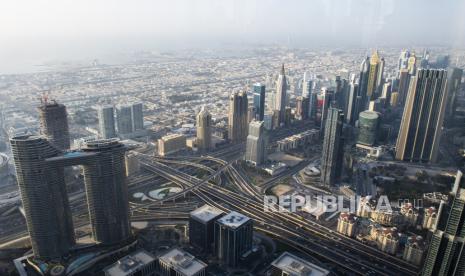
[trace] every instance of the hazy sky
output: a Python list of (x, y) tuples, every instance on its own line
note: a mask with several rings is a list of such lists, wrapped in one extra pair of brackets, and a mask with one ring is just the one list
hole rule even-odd
[(257, 43), (290, 43), (294, 46), (319, 46), (323, 45), (342, 46), (346, 45), (367, 47), (390, 44), (405, 46), (427, 44), (448, 44), (463, 45), (465, 41), (465, 1), (461, 0), (27, 0), (0, 0), (0, 60), (19, 58), (43, 59), (73, 56), (98, 55), (105, 52), (114, 52), (127, 50), (202, 47), (216, 47), (224, 43), (250, 44)]

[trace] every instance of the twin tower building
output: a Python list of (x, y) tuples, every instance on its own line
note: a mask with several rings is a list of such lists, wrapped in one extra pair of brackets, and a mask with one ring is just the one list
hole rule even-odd
[(69, 151), (69, 136), (66, 109), (63, 105), (52, 102), (43, 101), (39, 108), (42, 136), (33, 136), (29, 135), (13, 137), (10, 141), (20, 190), (28, 229), (35, 258), (48, 260), (63, 257), (75, 246), (75, 239), (72, 215), (67, 193), (65, 179), (65, 168), (71, 166), (82, 166), (84, 177), (89, 216), (92, 229), (93, 238), (98, 244), (109, 245), (117, 244), (129, 240), (131, 236), (128, 201), (127, 180), (124, 163), (124, 156), (127, 148), (116, 140), (100, 140), (89, 142), (78, 151)]

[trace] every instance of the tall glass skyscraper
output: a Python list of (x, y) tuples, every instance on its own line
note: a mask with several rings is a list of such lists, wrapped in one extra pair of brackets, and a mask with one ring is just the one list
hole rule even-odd
[(49, 140), (52, 145), (61, 150), (65, 150), (70, 148), (70, 143), (69, 128), (68, 124), (66, 107), (62, 104), (59, 104), (55, 101), (44, 98), (38, 108), (39, 114), (40, 130), (40, 134), (45, 136)]
[(326, 124), (324, 131), (324, 137), (321, 162), (321, 181), (324, 186), (333, 186), (341, 174), (343, 157), (343, 142), (342, 133), (344, 116), (342, 110), (334, 108), (330, 108), (327, 115)]
[(116, 137), (115, 123), (114, 114), (114, 107), (111, 105), (105, 105), (107, 106), (103, 106), (99, 107), (98, 112), (99, 128), (99, 132), (100, 136), (104, 139), (107, 139)]
[(265, 103), (265, 85), (259, 84), (261, 83), (256, 83), (253, 87), (253, 105), (255, 109), (256, 115), (256, 119), (260, 121), (264, 121)]
[(446, 103), (446, 87), (447, 71), (440, 69), (419, 69), (416, 76), (413, 76), (411, 81), (406, 104), (404, 110), (396, 145), (396, 159), (411, 162), (435, 162), (438, 154), (439, 141), (441, 136), (441, 131), (443, 123)]

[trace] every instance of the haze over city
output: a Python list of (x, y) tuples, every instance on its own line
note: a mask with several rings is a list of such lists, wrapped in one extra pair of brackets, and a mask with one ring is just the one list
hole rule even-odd
[(27, 1), (19, 0), (0, 3), (0, 275), (39, 276), (103, 275), (108, 276), (234, 276), (328, 276), (351, 275), (418, 276), (465, 276), (465, 55), (465, 2), (422, 0), (289, 0), (173, 0)]

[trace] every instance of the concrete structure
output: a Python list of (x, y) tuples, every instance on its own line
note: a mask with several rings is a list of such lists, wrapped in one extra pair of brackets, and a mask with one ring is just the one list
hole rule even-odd
[(452, 68), (448, 69), (449, 73), (448, 72), (447, 89), (447, 100), (445, 112), (445, 116), (448, 120), (452, 120), (455, 114), (457, 106), (456, 101), (456, 96), (459, 91), (461, 84), (462, 77), (463, 73), (463, 69), (457, 68)]
[(108, 139), (116, 137), (115, 121), (114, 114), (114, 107), (111, 105), (105, 105), (107, 106), (102, 106), (98, 108), (99, 133), (100, 137), (104, 139)]
[(284, 65), (283, 63), (280, 71), (276, 85), (276, 98), (275, 103), (274, 110), (278, 112), (278, 121), (277, 125), (279, 125), (279, 126), (285, 122), (285, 113), (287, 97), (287, 82), (285, 74)]
[(143, 111), (143, 104), (141, 103), (135, 103), (131, 104), (131, 110), (132, 126), (133, 132), (134, 132), (145, 129), (144, 128)]
[(145, 134), (144, 130), (143, 111), (143, 103), (133, 103), (129, 104), (118, 105), (116, 108), (116, 115), (118, 131), (118, 135), (123, 139), (130, 138), (137, 135)]
[(425, 251), (425, 244), (423, 238), (420, 236), (412, 236), (410, 237), (409, 237), (405, 246), (403, 254), (403, 259), (412, 264), (419, 266), (422, 264), (423, 258)]
[(320, 135), (320, 131), (316, 129), (312, 129), (296, 134), (282, 139), (278, 141), (277, 142), (277, 150), (280, 151), (286, 151), (296, 149), (300, 147), (304, 147), (315, 143), (319, 140)]
[(44, 136), (52, 145), (61, 150), (66, 150), (70, 148), (70, 141), (69, 130), (66, 107), (62, 104), (58, 104), (55, 100), (50, 101), (45, 97), (41, 100), (41, 104), (38, 108), (39, 114), (40, 130), (40, 134)]
[(255, 83), (253, 87), (253, 106), (255, 109), (256, 116), (254, 119), (261, 121), (265, 120), (264, 119), (265, 105), (265, 85), (259, 84), (261, 83)]
[(330, 271), (327, 270), (308, 261), (298, 257), (288, 252), (285, 252), (272, 262), (269, 276), (325, 276), (330, 274)]
[(343, 141), (342, 132), (344, 115), (340, 109), (331, 108), (328, 112), (328, 118), (326, 123), (324, 140), (323, 143), (321, 163), (321, 182), (327, 186), (333, 186), (341, 174), (343, 158)]
[(126, 240), (131, 236), (129, 222), (129, 208), (128, 204), (126, 174), (124, 164), (124, 154), (127, 147), (114, 140), (103, 140), (88, 142), (81, 150), (69, 152), (63, 154), (43, 138), (34, 136), (21, 136), (10, 139), (28, 229), (35, 257), (42, 259), (56, 258), (66, 255), (75, 242), (72, 220), (64, 178), (64, 168), (68, 166), (82, 165), (86, 188), (86, 193), (90, 220), (92, 228), (93, 239), (103, 244), (115, 244)]
[(215, 224), (215, 251), (218, 258), (221, 263), (230, 267), (236, 267), (239, 263), (242, 255), (252, 249), (253, 231), (253, 221), (249, 218), (239, 213), (233, 211), (230, 213), (217, 220)]
[(422, 228), (425, 229), (432, 230), (433, 228), (436, 224), (438, 216), (437, 211), (435, 207), (430, 207), (424, 210), (422, 225)]
[(439, 210), (439, 220), (433, 229), (433, 235), (431, 239), (427, 256), (423, 267), (422, 276), (428, 276), (465, 275), (465, 226), (463, 222), (465, 221), (465, 179), (461, 171), (458, 170), (451, 194), (451, 199), (449, 204), (441, 203)]
[(399, 239), (400, 237), (396, 227), (392, 227), (390, 228), (383, 228), (378, 234), (377, 241), (378, 249), (379, 249), (385, 252), (393, 255), (396, 254), (399, 248)]
[(245, 141), (247, 137), (248, 125), (248, 105), (247, 92), (243, 91), (238, 92), (236, 91), (231, 94), (229, 102), (228, 129), (228, 134), (229, 140), (233, 143), (239, 143)]
[(126, 154), (125, 159), (125, 163), (127, 177), (135, 174), (139, 172), (140, 170), (140, 163), (136, 153), (134, 152), (130, 152)]
[(371, 111), (364, 111), (360, 113), (358, 123), (358, 134), (357, 143), (365, 145), (373, 146), (376, 142), (376, 138), (378, 133), (379, 123), (379, 116), (377, 112)]
[(75, 244), (75, 240), (71, 212), (66, 191), (66, 187), (64, 181), (64, 172), (63, 168), (48, 166), (46, 159), (58, 156), (62, 153), (48, 141), (44, 138), (33, 136), (20, 136), (15, 137), (10, 140), (15, 165), (19, 188), (21, 192), (21, 196), (28, 230), (31, 241), (33, 251), (36, 258), (45, 259), (58, 258), (68, 253), (71, 247)]
[(178, 248), (174, 248), (159, 257), (160, 275), (165, 276), (206, 276), (206, 269), (207, 265), (201, 261), (197, 259), (192, 255)]
[(158, 155), (163, 156), (169, 155), (180, 151), (186, 149), (186, 138), (184, 135), (180, 134), (172, 134), (164, 136), (162, 138), (158, 139)]
[(401, 206), (400, 214), (404, 223), (412, 226), (416, 226), (418, 220), (419, 214), (417, 209), (415, 209), (412, 203), (406, 203)]
[(213, 148), (212, 141), (212, 130), (211, 115), (205, 107), (204, 105), (196, 117), (197, 139), (196, 141), (198, 149), (202, 151), (208, 151)]
[(123, 134), (123, 135), (132, 133), (133, 131), (132, 118), (132, 113), (131, 106), (129, 105), (118, 105), (116, 108), (116, 114), (117, 124), (118, 134)]
[(203, 252), (207, 253), (211, 253), (213, 251), (214, 237), (214, 225), (217, 219), (224, 215), (222, 211), (214, 207), (208, 205), (204, 205), (196, 209), (190, 213), (189, 222), (189, 240), (190, 244), (199, 249)]
[(142, 249), (140, 249), (120, 259), (114, 264), (110, 265), (103, 269), (105, 276), (152, 276), (156, 274), (157, 259), (150, 253)]
[(260, 165), (266, 161), (266, 154), (267, 156), (266, 147), (266, 141), (264, 123), (263, 121), (252, 121), (249, 125), (249, 130), (247, 138), (246, 151), (245, 156), (245, 160), (255, 165)]
[(436, 162), (444, 118), (447, 95), (446, 84), (447, 72), (443, 70), (439, 70), (419, 69), (416, 76), (412, 77), (412, 79), (405, 108), (403, 113), (401, 125), (396, 145), (396, 159), (411, 162)]
[(356, 218), (354, 214), (346, 213), (347, 212), (342, 212), (339, 217), (338, 220), (337, 231), (342, 234), (351, 237), (355, 237), (356, 233)]
[(301, 96), (297, 97), (297, 105), (295, 115), (296, 119), (303, 120), (307, 119), (308, 118), (310, 103), (310, 99), (306, 97), (302, 97)]

